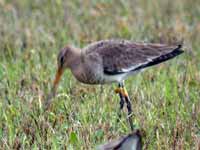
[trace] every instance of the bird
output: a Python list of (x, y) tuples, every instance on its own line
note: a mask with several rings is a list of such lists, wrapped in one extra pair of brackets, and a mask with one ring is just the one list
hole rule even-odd
[(156, 65), (173, 58), (183, 53), (182, 44), (165, 44), (155, 43), (135, 42), (130, 40), (118, 39), (109, 39), (105, 40), (102, 40), (91, 43), (86, 46), (82, 48), (77, 48), (73, 46), (68, 45), (61, 49), (58, 55), (57, 60), (57, 72), (54, 80), (52, 90), (54, 94), (55, 92), (64, 70), (70, 69), (75, 78), (79, 81), (86, 84), (104, 84), (117, 83), (118, 87), (114, 90), (120, 96), (120, 105), (119, 109), (123, 110), (125, 102), (128, 112), (128, 120), (130, 124), (132, 131), (134, 128), (131, 117), (133, 112), (130, 99), (127, 91), (125, 87), (125, 80), (129, 77), (150, 67)]
[(136, 130), (136, 131), (129, 134), (125, 136), (123, 136), (115, 140), (113, 140), (105, 144), (101, 145), (97, 147), (97, 150), (142, 150), (142, 134), (140, 130)]

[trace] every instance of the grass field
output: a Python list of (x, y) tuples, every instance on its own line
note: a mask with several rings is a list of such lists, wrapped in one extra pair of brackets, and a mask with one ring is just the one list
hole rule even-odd
[(93, 149), (100, 144), (130, 132), (126, 119), (126, 111), (119, 122), (117, 122), (117, 114), (119, 106), (119, 97), (113, 92), (117, 85), (93, 86), (84, 85), (75, 80), (70, 71), (66, 71), (59, 88), (51, 110), (47, 113), (43, 112), (42, 104), (50, 90), (56, 69), (56, 58), (59, 50), (67, 44), (83, 47), (93, 41), (112, 38), (121, 38), (136, 41), (171, 43), (178, 41), (184, 41), (185, 50), (184, 54), (166, 63), (150, 68), (144, 72), (130, 78), (125, 82), (132, 101), (134, 116), (134, 123), (138, 129), (144, 130), (145, 134), (143, 141), (146, 148), (152, 150), (167, 150), (171, 149), (182, 150), (200, 150), (200, 48), (200, 0), (167, 0), (163, 1), (129, 0), (118, 0), (114, 1), (102, 0), (68, 0), (32, 0), (0, 0), (0, 149), (47, 149), (88, 150)]

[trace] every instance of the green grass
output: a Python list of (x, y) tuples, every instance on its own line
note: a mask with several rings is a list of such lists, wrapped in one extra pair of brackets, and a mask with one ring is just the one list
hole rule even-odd
[(168, 62), (149, 69), (144, 72), (130, 78), (125, 83), (131, 98), (134, 112), (134, 122), (137, 128), (145, 130), (143, 141), (149, 149), (189, 149), (197, 150), (200, 146), (200, 52), (199, 48), (200, 38), (200, 2), (196, 0), (169, 0), (163, 1), (129, 0), (125, 1), (121, 0), (112, 1), (102, 0), (68, 1), (54, 0), (32, 1), (24, 0), (18, 1), (0, 0), (0, 145), (1, 149), (77, 149), (94, 149), (97, 145), (131, 132), (125, 118), (125, 111), (120, 123), (116, 123), (119, 104), (119, 98), (113, 91), (116, 85), (94, 86), (83, 85), (74, 79), (69, 71), (66, 71), (59, 88), (51, 110), (47, 113), (43, 113), (42, 103), (50, 90), (56, 67), (56, 57), (59, 50), (67, 44), (71, 44), (81, 47), (93, 41), (111, 38), (121, 38), (136, 41), (171, 43), (183, 40), (186, 48), (184, 54)]

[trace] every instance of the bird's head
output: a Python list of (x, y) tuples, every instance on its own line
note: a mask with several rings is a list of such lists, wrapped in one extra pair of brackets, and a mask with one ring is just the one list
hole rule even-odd
[(71, 46), (67, 46), (62, 49), (60, 51), (57, 58), (57, 62), (58, 68), (57, 66), (57, 71), (53, 84), (53, 89), (57, 89), (56, 88), (58, 84), (65, 69), (69, 67), (72, 57), (74, 49), (73, 51), (73, 48)]

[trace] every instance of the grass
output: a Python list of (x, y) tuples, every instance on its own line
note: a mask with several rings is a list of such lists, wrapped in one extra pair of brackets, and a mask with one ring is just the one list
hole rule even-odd
[(191, 149), (198, 150), (200, 146), (200, 62), (200, 52), (199, 48), (200, 38), (200, 12), (198, 0), (190, 1), (186, 0), (162, 1), (130, 0), (124, 1), (120, 0), (114, 1), (101, 0), (69, 1), (54, 0), (32, 1), (23, 0), (19, 1), (0, 0), (0, 145), (1, 149), (94, 149), (97, 145), (131, 132), (125, 118), (126, 111), (120, 122), (116, 123), (119, 104), (118, 96), (113, 91), (116, 85), (94, 86), (83, 85), (74, 79), (69, 71), (65, 72), (52, 108), (48, 113), (43, 113), (42, 103), (50, 89), (56, 68), (56, 57), (59, 50), (67, 44), (71, 44), (81, 47), (93, 41), (111, 38), (121, 38), (139, 41), (169, 43), (184, 40), (185, 53), (173, 60), (149, 69), (142, 73), (128, 79), (125, 83), (131, 98), (134, 112), (134, 122), (137, 128), (145, 130), (143, 141), (147, 149)]

